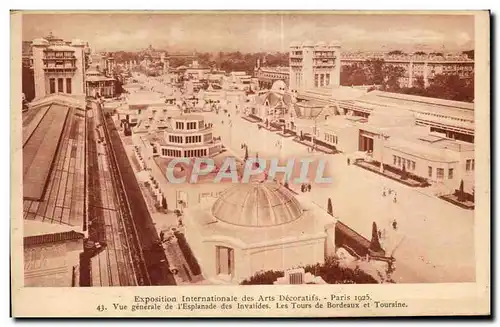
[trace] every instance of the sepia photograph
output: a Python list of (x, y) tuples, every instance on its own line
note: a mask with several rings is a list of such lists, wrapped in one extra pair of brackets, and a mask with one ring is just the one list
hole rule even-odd
[[(474, 312), (489, 314), (489, 177), (490, 161), (489, 52), (489, 12), (464, 12), (202, 11), (141, 12), (125, 11), (12, 11), (12, 72), (12, 253), (18, 253), (11, 277), (19, 287), (12, 290), (42, 295), (58, 290), (58, 301), (93, 294), (86, 314), (114, 313), (160, 315), (258, 315), (262, 316), (309, 315), (313, 308), (327, 312), (322, 315), (381, 315), (410, 313), (407, 294), (395, 291), (400, 287), (431, 290), (446, 284), (482, 297)], [(126, 303), (96, 302), (111, 287), (128, 290)], [(378, 295), (391, 290), (392, 300), (377, 300)], [(300, 296), (286, 294), (300, 286)], [(427, 307), (422, 315), (440, 309)], [(145, 289), (155, 297), (136, 293)]]

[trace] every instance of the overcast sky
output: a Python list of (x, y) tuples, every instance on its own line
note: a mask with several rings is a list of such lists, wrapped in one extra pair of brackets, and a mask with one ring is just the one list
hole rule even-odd
[(302, 13), (279, 13), (265, 14), (260, 13), (233, 13), (215, 14), (211, 13), (141, 14), (120, 13), (64, 14), (26, 14), (23, 18), (23, 40), (30, 40), (48, 35), (50, 31), (55, 35), (67, 40), (78, 38), (86, 41), (97, 51), (138, 50), (143, 49), (151, 44), (154, 48), (166, 50), (170, 52), (189, 51), (238, 51), (246, 52), (269, 51), (287, 51), (291, 41), (340, 41), (344, 50), (440, 50), (451, 51), (472, 49), (474, 40), (474, 17), (469, 15), (342, 15)]

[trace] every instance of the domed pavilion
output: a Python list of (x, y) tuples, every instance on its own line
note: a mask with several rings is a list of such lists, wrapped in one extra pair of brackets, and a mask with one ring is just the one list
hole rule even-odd
[(322, 263), (327, 255), (334, 254), (334, 239), (335, 219), (316, 205), (303, 200), (302, 196), (297, 196), (288, 189), (275, 182), (254, 182), (236, 185), (224, 191), (219, 198), (185, 210), (184, 226), (187, 239), (201, 267), (204, 277), (214, 282), (229, 283), (238, 283), (260, 271), (275, 270), (284, 270), (310, 264)]

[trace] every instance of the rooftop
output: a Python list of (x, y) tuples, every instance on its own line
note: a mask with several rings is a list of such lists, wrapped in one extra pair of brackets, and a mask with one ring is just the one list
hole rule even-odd
[(427, 112), (435, 114), (440, 114), (444, 116), (458, 118), (473, 121), (474, 119), (474, 104), (472, 103), (463, 102), (426, 97), (386, 92), (376, 90), (368, 93), (357, 100), (380, 105), (406, 108), (410, 110), (422, 112)]
[(246, 183), (232, 187), (224, 192), (214, 204), (212, 208), (212, 214), (217, 219), (233, 225), (252, 227), (261, 227), (281, 225), (291, 222), (299, 218), (303, 214), (303, 210), (298, 202), (290, 191), (284, 187), (274, 182), (258, 182), (254, 183)]
[(182, 115), (174, 117), (172, 117), (172, 120), (179, 120), (190, 121), (194, 121), (205, 120), (205, 117), (202, 115), (188, 114), (186, 115)]
[(81, 229), (83, 225), (84, 213), (84, 185), (85, 169), (84, 165), (85, 123), (85, 118), (83, 114), (73, 107), (55, 102), (53, 97), (51, 102), (43, 102), (28, 111), (29, 115), (23, 123), (23, 213), (24, 219), (56, 224), (71, 225)]

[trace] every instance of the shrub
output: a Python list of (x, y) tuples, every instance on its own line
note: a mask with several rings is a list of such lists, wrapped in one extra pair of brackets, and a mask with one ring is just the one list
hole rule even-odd
[[(323, 264), (308, 265), (304, 267), (305, 273), (310, 273), (315, 276), (320, 276), (327, 284), (376, 284), (377, 282), (374, 278), (357, 267), (354, 270), (346, 267), (341, 267), (337, 259), (333, 257), (328, 257)], [(241, 285), (272, 285), (280, 277), (284, 276), (284, 271), (279, 271), (269, 270), (271, 271), (259, 272), (251, 277), (241, 282)]]

